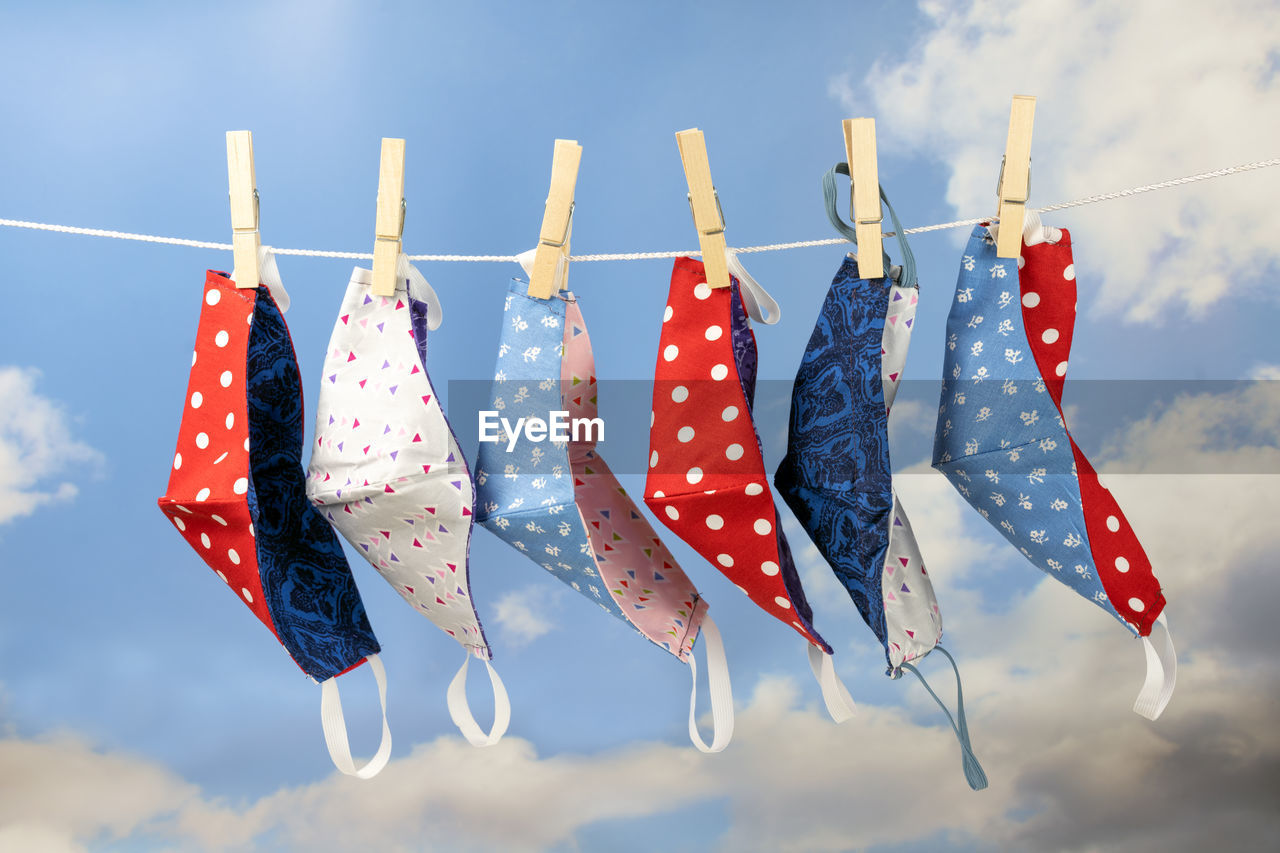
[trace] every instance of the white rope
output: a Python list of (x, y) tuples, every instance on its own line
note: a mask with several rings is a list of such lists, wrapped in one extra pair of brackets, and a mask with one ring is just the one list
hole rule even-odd
[[(1113, 192), (1099, 194), (1033, 209), (1038, 213), (1050, 212), (1133, 196), (1148, 192), (1280, 165), (1280, 157), (1254, 162)], [(0, 219), (0, 226), (208, 249), (231, 250), (232, 244), (16, 220)], [(681, 256), (700, 256), (697, 250), (677, 251), (573, 255), (569, 260), (576, 262), (670, 259)], [(823, 239), (734, 248), (737, 254), (758, 253), (843, 244), (851, 241), (844, 238)], [(421, 254), (408, 256), (411, 261), (456, 262), (517, 262), (516, 255)], [(372, 253), (300, 249), (272, 248), (275, 254), (282, 255), (359, 260), (372, 260)], [(973, 225), (983, 222), (998, 221), (997, 217), (981, 217), (905, 229), (903, 234), (918, 234)], [(884, 232), (884, 237), (894, 236), (892, 232)]]

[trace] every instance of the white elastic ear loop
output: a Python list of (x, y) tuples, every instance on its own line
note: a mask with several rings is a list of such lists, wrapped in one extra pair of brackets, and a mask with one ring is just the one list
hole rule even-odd
[(826, 653), (814, 644), (808, 643), (808, 656), (811, 669), (821, 689), (822, 695), (829, 714), (835, 723), (840, 724), (851, 718), (856, 712), (856, 704), (835, 670), (832, 656)]
[(391, 752), (391, 737), (386, 716), (386, 679), (385, 670), (379, 656), (375, 654), (366, 658), (377, 684), (382, 713), (382, 737), (378, 749), (369, 761), (357, 768), (351, 755), (346, 725), (343, 714), (336, 676), (321, 683), (321, 706), (322, 726), (327, 747), (333, 763), (342, 773), (366, 780), (378, 774), (388, 762)]
[(1163, 641), (1157, 649), (1149, 637), (1142, 638), (1147, 667), (1145, 680), (1132, 709), (1140, 715), (1153, 721), (1159, 717), (1169, 702), (1176, 685), (1177, 663), (1176, 655), (1166, 616), (1163, 611), (1154, 624), (1163, 631)]
[(428, 329), (434, 331), (442, 324), (442, 308), (435, 292), (418, 268), (409, 262), (408, 256), (401, 252), (397, 260), (397, 280), (407, 282), (407, 292), (414, 299), (427, 303), (428, 307)]
[(466, 679), (471, 655), (467, 652), (464, 662), (447, 689), (447, 706), (451, 719), (469, 743), (477, 747), (491, 746), (499, 742), (508, 728), (511, 708), (508, 695), (503, 683), (489, 661), (485, 661), (494, 696), (494, 723), (488, 735), (480, 727), (472, 714), (466, 694)]
[(708, 615), (702, 622), (701, 631), (707, 662), (708, 678), (713, 724), (713, 742), (708, 747), (698, 731), (696, 720), (697, 688), (697, 668), (695, 655), (691, 653), (688, 660), (691, 674), (692, 688), (690, 701), (689, 732), (692, 743), (702, 752), (708, 754), (721, 752), (732, 739), (734, 727), (734, 711), (731, 684), (721, 635), (713, 620)]
[(776, 324), (781, 318), (780, 306), (751, 275), (747, 272), (734, 252), (726, 247), (725, 255), (729, 271), (739, 282), (748, 313), (751, 318), (768, 325)]
[[(290, 305), (290, 298), (282, 282), (273, 250), (269, 246), (261, 245), (258, 250), (259, 284), (266, 286), (271, 294), (281, 313), (286, 313)], [(234, 270), (230, 279), (236, 282)]]

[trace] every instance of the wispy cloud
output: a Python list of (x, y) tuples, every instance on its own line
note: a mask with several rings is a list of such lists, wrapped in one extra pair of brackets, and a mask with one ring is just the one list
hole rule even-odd
[(560, 590), (549, 589), (546, 584), (528, 586), (508, 592), (494, 603), (495, 619), (504, 636), (504, 641), (510, 645), (523, 646), (552, 631), (556, 627), (552, 617), (557, 610)]
[(62, 476), (82, 465), (97, 463), (100, 457), (97, 451), (73, 437), (68, 417), (59, 404), (37, 393), (38, 370), (0, 365), (0, 524), (31, 514), (45, 504), (71, 500), (78, 492), (76, 485)]
[[(1010, 98), (1015, 92), (1039, 95), (1033, 150), (1032, 204), (1045, 204), (1277, 156), (1280, 133), (1280, 74), (1276, 73), (1280, 20), (1269, 0), (1233, 0), (1212, 4), (1178, 4), (1176, 10), (1159, 0), (1129, 2), (1029, 3), (1013, 0), (931, 1), (919, 4), (930, 25), (901, 59), (878, 64), (862, 81), (846, 74), (832, 79), (831, 88), (851, 114), (877, 115), (881, 157), (912, 153), (932, 158), (950, 170), (947, 198), (960, 217), (994, 215), (994, 188), (1005, 139)], [(1272, 233), (1272, 200), (1280, 190), (1280, 168), (1053, 214), (1051, 224), (1069, 227), (1079, 248), (1076, 266), (1098, 294), (1095, 309), (1150, 323), (1172, 313), (1204, 314), (1234, 286), (1277, 293), (1270, 267), (1280, 258)]]

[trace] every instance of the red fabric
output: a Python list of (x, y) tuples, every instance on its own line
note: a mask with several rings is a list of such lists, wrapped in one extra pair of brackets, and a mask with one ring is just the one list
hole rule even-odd
[[(811, 615), (786, 549), (747, 400), (735, 365), (731, 320), (731, 288), (709, 289), (701, 261), (678, 257), (673, 271), (666, 318), (663, 324), (655, 373), (653, 420), (650, 436), (650, 462), (644, 500), (658, 518), (748, 595), (762, 609), (797, 630), (804, 638), (829, 652), (830, 648), (812, 628)], [(785, 579), (789, 570), (792, 576), (793, 596)]]
[[(1114, 497), (1100, 482), (1094, 469), (1072, 438), (1071, 446), (1075, 461), (1087, 534), (1095, 568), (1108, 598), (1117, 612), (1136, 628), (1141, 636), (1147, 636), (1166, 603), (1146, 554)], [(1077, 292), (1070, 236), (1064, 228), (1058, 244), (1044, 243), (1022, 247), (1023, 265), (1019, 274), (1025, 331), (1040, 373), (1061, 417), (1061, 402), (1076, 314)]]
[(157, 503), (191, 546), (259, 620), (276, 634), (263, 594), (247, 498), (249, 471), (249, 430), (246, 397), (246, 373), (249, 335), (256, 297), (255, 289), (238, 289), (225, 273), (208, 271), (196, 343), (174, 462), (165, 495)]

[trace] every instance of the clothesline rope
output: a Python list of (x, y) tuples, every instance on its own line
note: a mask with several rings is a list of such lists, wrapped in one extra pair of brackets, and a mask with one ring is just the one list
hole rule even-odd
[[(1099, 194), (1033, 209), (1040, 214), (1097, 203), (1269, 167), (1280, 165), (1280, 158), (1272, 158), (1113, 192)], [(217, 250), (232, 250), (232, 244), (8, 219), (0, 219), (0, 226)], [(701, 255), (697, 250), (575, 255), (569, 259), (574, 262), (647, 260)], [(408, 256), (414, 261), (453, 262), (517, 262), (516, 255), (421, 254)], [(757, 253), (842, 244), (850, 242), (844, 238), (833, 238), (734, 248), (737, 253)], [(358, 260), (372, 260), (372, 253), (280, 248), (271, 247), (275, 254), (283, 255)], [(904, 234), (918, 234), (973, 225), (983, 222), (994, 221), (995, 217), (982, 217), (904, 229)], [(894, 236), (889, 232), (883, 236)]]

